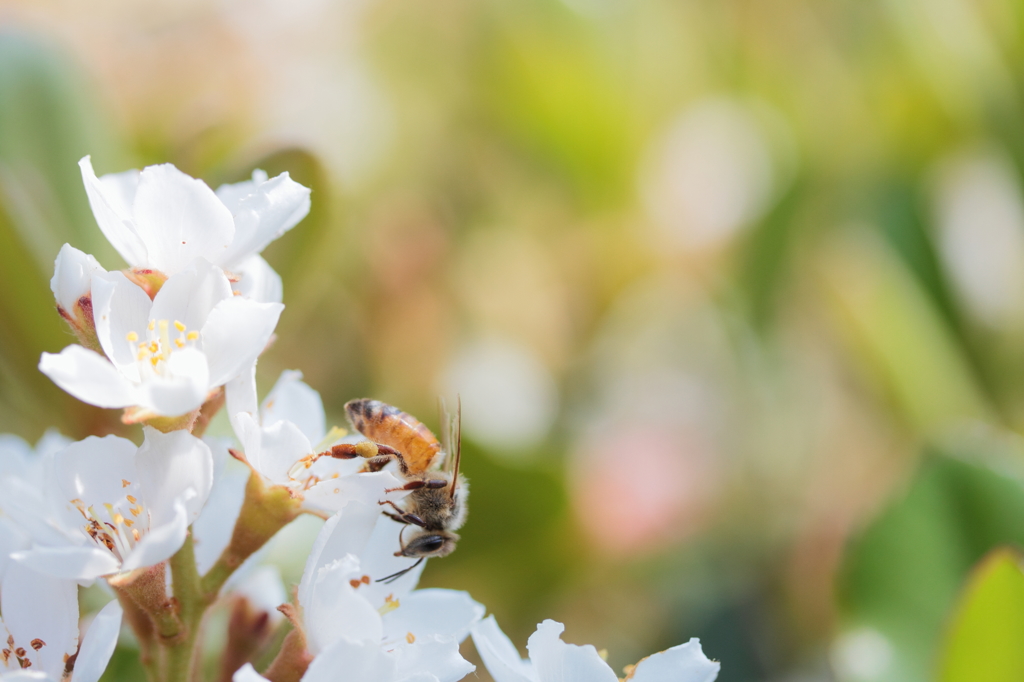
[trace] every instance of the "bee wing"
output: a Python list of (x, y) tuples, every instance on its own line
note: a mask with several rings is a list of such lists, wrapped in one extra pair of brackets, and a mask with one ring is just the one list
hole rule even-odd
[(441, 450), (444, 458), (443, 465), (444, 472), (447, 473), (451, 470), (452, 459), (451, 422), (451, 416), (447, 408), (446, 402), (443, 396), (438, 396), (439, 429), (441, 445)]
[(441, 438), (443, 451), (445, 455), (444, 469), (446, 473), (451, 473), (453, 483), (450, 495), (454, 495), (455, 482), (457, 478), (461, 456), (461, 396), (457, 396), (456, 410), (454, 414), (450, 413), (447, 408), (446, 402), (443, 397), (439, 397), (439, 408), (441, 423)]
[(458, 481), (460, 461), (461, 461), (461, 396), (457, 396), (457, 402), (456, 411), (454, 418), (449, 420), (449, 437), (450, 445), (454, 447), (452, 475), (452, 480), (449, 497), (454, 500), (456, 486)]

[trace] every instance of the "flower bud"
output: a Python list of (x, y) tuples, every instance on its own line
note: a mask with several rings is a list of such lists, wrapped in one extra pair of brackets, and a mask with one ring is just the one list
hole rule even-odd
[(99, 352), (101, 348), (96, 332), (93, 314), (91, 291), (92, 274), (106, 272), (94, 257), (64, 243), (58, 255), (50, 285), (55, 297), (58, 311), (71, 327), (83, 346)]

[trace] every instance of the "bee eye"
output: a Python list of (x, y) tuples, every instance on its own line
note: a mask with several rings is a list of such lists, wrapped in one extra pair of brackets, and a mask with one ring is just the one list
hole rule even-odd
[(436, 553), (444, 547), (445, 539), (442, 535), (427, 535), (416, 539), (411, 542), (407, 548), (407, 556), (427, 556)]
[(438, 536), (434, 536), (433, 538), (424, 543), (421, 547), (423, 551), (429, 552), (433, 552), (439, 550), (443, 546), (444, 542), (442, 538)]

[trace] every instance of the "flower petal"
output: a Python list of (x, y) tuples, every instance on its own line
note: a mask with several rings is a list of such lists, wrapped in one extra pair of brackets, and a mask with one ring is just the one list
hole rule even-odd
[(399, 641), (410, 632), (417, 640), (434, 635), (449, 637), (460, 643), (468, 635), (472, 626), (483, 617), (485, 610), (484, 606), (473, 600), (467, 592), (434, 588), (413, 591), (401, 598), (399, 607), (384, 616), (384, 636), (386, 641)]
[(194, 539), (197, 570), (204, 575), (213, 565), (229, 542), (244, 500), (246, 483), (249, 475), (249, 469), (239, 462), (232, 460), (227, 463), (223, 473), (216, 478), (210, 493), (199, 517), (192, 525), (191, 530)]
[(218, 303), (232, 297), (231, 285), (223, 271), (203, 258), (196, 258), (179, 272), (168, 279), (154, 298), (150, 318), (156, 320), (179, 321), (189, 330), (201, 330), (211, 312)]
[(277, 303), (260, 303), (237, 297), (220, 302), (211, 312), (201, 331), (202, 345), (210, 364), (211, 386), (220, 386), (234, 378), (253, 363), (266, 346), (275, 328), (284, 305)]
[[(400, 534), (404, 526), (395, 522), (378, 512), (376, 525), (372, 534), (359, 556), (363, 571), (375, 581), (411, 567), (418, 560), (393, 555), (401, 547)], [(389, 595), (402, 599), (415, 588), (427, 562), (423, 561), (403, 575), (390, 583), (373, 582), (364, 589), (374, 605), (381, 606)], [(353, 504), (346, 506), (346, 512)], [(410, 537), (407, 531), (406, 538)]]
[(142, 266), (147, 263), (148, 257), (146, 246), (136, 231), (129, 207), (138, 184), (139, 171), (133, 170), (117, 174), (103, 176), (102, 180), (97, 178), (92, 166), (90, 157), (86, 156), (79, 161), (86, 192), (94, 215), (103, 234), (130, 266)]
[(394, 678), (393, 672), (394, 664), (390, 657), (383, 654), (378, 643), (364, 640), (351, 640), (342, 637), (316, 656), (302, 678), (302, 682), (339, 682), (339, 671), (344, 671), (344, 682), (388, 682)]
[(186, 491), (190, 489), (195, 493), (184, 503), (190, 524), (198, 516), (211, 490), (213, 478), (213, 463), (212, 452), (207, 444), (182, 429), (164, 433), (150, 427), (144, 427), (145, 439), (136, 456), (136, 464), (143, 498), (150, 511), (152, 526), (172, 519), (174, 501), (182, 498)]
[(253, 255), (241, 261), (232, 271), (241, 277), (235, 285), (235, 290), (243, 297), (261, 302), (272, 302), (281, 303), (283, 296), (283, 286), (281, 278), (261, 256)]
[(353, 588), (349, 581), (358, 577), (358, 563), (350, 556), (317, 570), (313, 586), (311, 603), (303, 604), (303, 618), (310, 651), (315, 654), (324, 650), (340, 638), (344, 637), (354, 641), (367, 641), (378, 647), (383, 633), (381, 617), (376, 608), (360, 594), (361, 590)]
[(100, 610), (91, 623), (81, 642), (75, 662), (73, 677), (74, 682), (97, 682), (103, 674), (116, 647), (120, 629), (123, 612), (117, 600), (113, 600)]
[(4, 624), (14, 639), (16, 647), (23, 647), (29, 652), (33, 651), (29, 644), (36, 638), (46, 643), (37, 652), (27, 654), (34, 667), (52, 676), (59, 678), (63, 669), (65, 657), (76, 653), (78, 642), (78, 594), (77, 585), (74, 581), (58, 579), (37, 573), (24, 565), (14, 564), (9, 569), (0, 588), (0, 602), (3, 606)]
[(592, 645), (579, 646), (565, 643), (559, 638), (564, 629), (564, 625), (549, 619), (538, 625), (536, 632), (529, 638), (527, 646), (539, 682), (618, 682), (618, 678)]
[(22, 438), (9, 434), (0, 434), (0, 477), (7, 475), (22, 475), (24, 471), (36, 457), (31, 446)]
[(320, 442), (326, 434), (324, 410), (320, 394), (302, 381), (302, 372), (293, 370), (285, 370), (281, 375), (261, 406), (261, 424), (268, 426), (280, 420), (290, 421), (297, 426), (313, 445)]
[(14, 521), (19, 530), (26, 533), (33, 542), (48, 545), (61, 545), (69, 543), (69, 539), (53, 516), (49, 501), (44, 493), (45, 488), (37, 487), (18, 477), (9, 476), (0, 479), (0, 509)]
[(79, 345), (70, 345), (57, 354), (42, 353), (38, 368), (61, 388), (74, 397), (84, 402), (104, 408), (121, 408), (139, 403), (139, 395), (134, 385), (129, 381), (104, 357)]
[(241, 433), (242, 426), (237, 422), (238, 414), (245, 413), (254, 418), (258, 416), (258, 406), (257, 391), (255, 379), (256, 365), (254, 361), (249, 368), (245, 369), (236, 377), (225, 384), (226, 410), (234, 431), (239, 440), (244, 442)]
[(687, 643), (676, 646), (645, 658), (638, 663), (631, 678), (632, 682), (712, 682), (716, 679), (720, 669), (720, 663), (708, 659), (704, 654), (698, 638), (691, 638)]
[(358, 557), (372, 533), (377, 519), (382, 516), (377, 505), (353, 503), (326, 521), (319, 532), (307, 559), (298, 590), (298, 603), (304, 606), (312, 602), (312, 589), (317, 570), (343, 558), (348, 554)]
[(31, 538), (28, 533), (23, 530), (11, 519), (0, 514), (0, 581), (2, 581), (10, 561), (10, 555), (19, 550), (27, 549), (31, 544)]
[(92, 255), (85, 253), (65, 243), (61, 248), (55, 261), (54, 274), (50, 282), (51, 289), (59, 306), (70, 313), (74, 310), (75, 306), (80, 298), (89, 294), (91, 290), (91, 282), (93, 274), (106, 272)]
[(222, 184), (215, 191), (217, 196), (232, 214), (238, 211), (242, 200), (256, 192), (259, 185), (268, 181), (268, 174), (261, 169), (254, 169), (251, 175), (251, 179), (235, 183)]
[(187, 535), (188, 515), (183, 501), (179, 499), (174, 502), (173, 509), (173, 516), (165, 522), (159, 525), (151, 525), (150, 529), (134, 547), (124, 559), (121, 566), (121, 571), (128, 571), (137, 568), (155, 565), (171, 557), (183, 545)]
[(461, 656), (458, 641), (449, 637), (426, 637), (421, 638), (417, 636), (412, 644), (403, 643), (394, 649), (392, 656), (396, 664), (395, 680), (409, 680), (418, 675), (428, 675), (427, 679), (436, 680), (440, 682), (456, 682), (475, 670), (475, 666)]
[(308, 214), (310, 207), (310, 190), (290, 179), (289, 173), (282, 173), (274, 178), (258, 184), (254, 183), (253, 192), (244, 197), (233, 196), (230, 200), (238, 202), (232, 209), (235, 227), (234, 241), (221, 263), (230, 268), (251, 255), (260, 253), (267, 245), (293, 227)]
[[(130, 487), (136, 481), (137, 471), (135, 460), (137, 448), (131, 441), (117, 436), (109, 435), (104, 437), (90, 436), (83, 440), (75, 442), (55, 454), (51, 475), (56, 485), (51, 487), (54, 501), (60, 506), (66, 505), (72, 500), (80, 500), (85, 507), (116, 503), (128, 494), (138, 494), (135, 486)], [(129, 486), (123, 484), (124, 479), (129, 481)]]
[(533, 673), (528, 662), (523, 660), (514, 645), (498, 626), (493, 614), (485, 619), (474, 624), (471, 630), (475, 647), (488, 671), (496, 682), (536, 682), (537, 678)]
[(172, 352), (167, 361), (166, 374), (151, 376), (139, 386), (139, 404), (149, 408), (160, 415), (173, 416), (185, 414), (200, 407), (205, 402), (210, 387), (208, 362), (206, 356), (200, 351), (193, 348), (186, 348)]
[(87, 581), (117, 572), (120, 567), (119, 562), (111, 553), (94, 546), (60, 546), (54, 547), (34, 546), (33, 548), (12, 554), (12, 559), (36, 572), (54, 577), (68, 580)]
[[(336, 512), (353, 502), (372, 504), (385, 499), (398, 499), (398, 493), (385, 494), (385, 490), (399, 487), (405, 483), (390, 472), (382, 471), (349, 474), (319, 481), (303, 493), (306, 505), (330, 512)], [(370, 562), (375, 570), (379, 562)], [(396, 543), (389, 543), (393, 553)]]
[(183, 173), (169, 163), (145, 168), (141, 173), (133, 204), (133, 214), (138, 235), (146, 246), (149, 257), (148, 265), (170, 275), (180, 272), (197, 256), (218, 263), (222, 262), (235, 236), (235, 225), (230, 212), (206, 184)]
[[(288, 473), (298, 460), (310, 453), (312, 445), (302, 432), (292, 422), (280, 421), (259, 431), (259, 448), (245, 451), (251, 465), (265, 477), (278, 484), (286, 484), (289, 480)], [(247, 449), (251, 442), (251, 439), (246, 439)]]
[(131, 281), (121, 272), (99, 273), (93, 278), (92, 297), (96, 333), (104, 352), (118, 370), (129, 380), (135, 382), (140, 381), (137, 357), (138, 349), (137, 343), (128, 340), (129, 333), (135, 333), (138, 339), (145, 340), (152, 302), (143, 289)]

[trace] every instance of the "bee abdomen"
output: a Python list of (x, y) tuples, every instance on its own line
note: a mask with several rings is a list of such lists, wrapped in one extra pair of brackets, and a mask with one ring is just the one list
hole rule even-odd
[(349, 420), (358, 431), (372, 441), (390, 446), (403, 454), (406, 462), (412, 471), (423, 471), (429, 466), (440, 449), (440, 444), (432, 432), (416, 418), (391, 405), (373, 399), (357, 399), (346, 403), (345, 407)]

